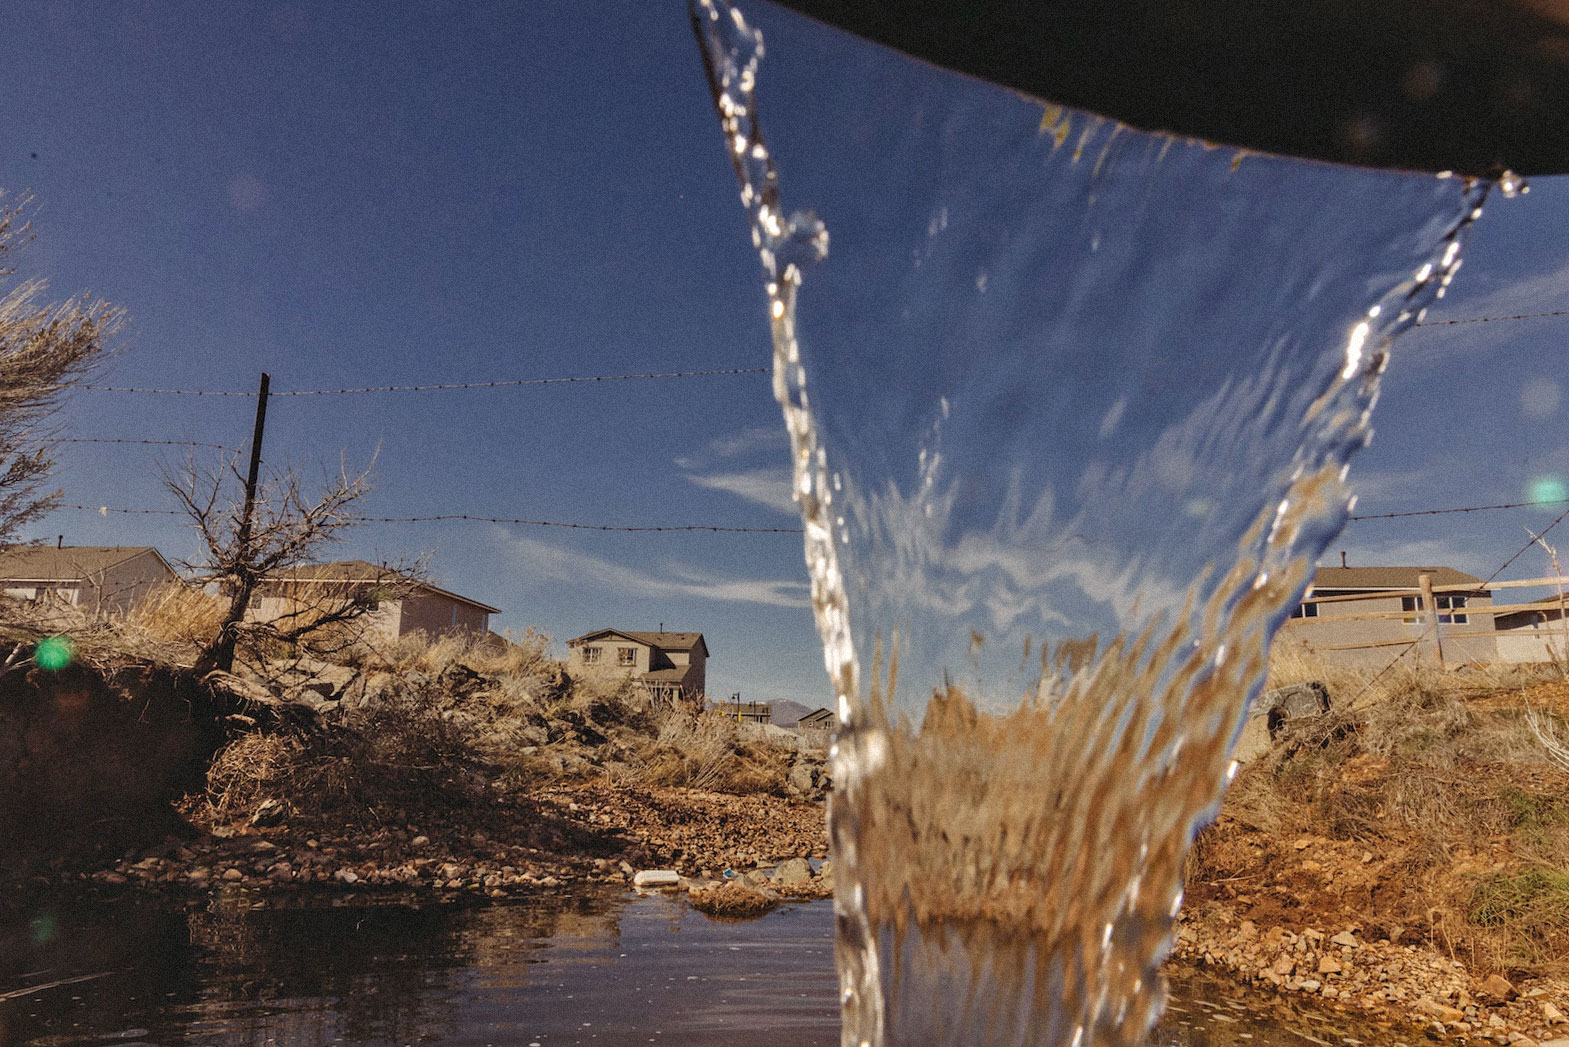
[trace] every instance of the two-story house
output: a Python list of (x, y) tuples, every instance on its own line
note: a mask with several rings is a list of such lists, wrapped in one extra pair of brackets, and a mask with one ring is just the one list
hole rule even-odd
[(709, 653), (701, 632), (641, 632), (601, 629), (568, 640), (568, 672), (577, 675), (589, 672), (622, 673), (639, 681), (651, 697), (665, 701), (698, 699), (706, 692), (706, 661)]

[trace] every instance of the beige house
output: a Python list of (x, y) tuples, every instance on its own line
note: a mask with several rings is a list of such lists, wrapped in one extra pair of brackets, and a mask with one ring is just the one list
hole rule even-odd
[(1497, 657), (1502, 662), (1531, 663), (1564, 662), (1569, 659), (1569, 628), (1564, 613), (1566, 600), (1556, 595), (1532, 602), (1527, 609), (1495, 615)]
[[(1423, 574), (1433, 589), (1438, 628), (1446, 664), (1491, 663), (1498, 657), (1493, 635), (1492, 598), (1478, 577), (1444, 566), (1378, 566), (1374, 567), (1319, 567), (1306, 597), (1275, 638), (1278, 645), (1293, 644), (1305, 648), (1309, 655), (1336, 665), (1380, 668), (1415, 641), (1420, 647), (1411, 657), (1428, 657), (1433, 647), (1433, 626), (1421, 594)], [(1369, 617), (1378, 612), (1388, 616)]]
[(489, 615), (499, 613), (500, 609), (422, 581), (409, 583), (399, 571), (360, 560), (305, 565), (279, 572), (261, 583), (246, 616), (248, 620), (281, 623), (358, 600), (372, 600), (377, 607), (362, 619), (367, 640), (391, 640), (417, 632), (432, 638), (458, 633), (483, 636), (489, 633)]
[(179, 581), (176, 573), (154, 547), (14, 545), (0, 548), (0, 591), (7, 597), (39, 604), (59, 603), (89, 614), (124, 613), (164, 584)]
[(568, 640), (568, 672), (577, 675), (593, 672), (621, 673), (637, 679), (652, 697), (667, 700), (679, 698), (693, 701), (706, 693), (706, 663), (708, 652), (702, 633), (688, 632), (632, 632), (610, 629), (602, 629)]

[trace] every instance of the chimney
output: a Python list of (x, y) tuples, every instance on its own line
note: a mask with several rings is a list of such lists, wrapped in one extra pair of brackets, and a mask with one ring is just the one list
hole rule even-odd
[(1347, 568), (1346, 553), (1343, 549), (1340, 553), (1341, 561), (1341, 568)]
[(57, 550), (63, 549), (63, 534), (57, 536)]

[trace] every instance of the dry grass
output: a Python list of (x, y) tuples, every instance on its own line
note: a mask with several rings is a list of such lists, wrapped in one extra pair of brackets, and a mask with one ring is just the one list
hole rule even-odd
[(281, 801), (291, 818), (332, 819), (339, 824), (380, 825), (386, 812), (409, 808), (458, 808), (481, 799), (489, 787), (475, 766), (475, 747), (469, 726), (444, 714), (432, 688), (394, 690), (353, 719), (352, 727), (324, 726), (313, 729), (241, 734), (218, 753), (208, 771), (206, 793), (196, 799), (200, 819), (214, 825), (235, 824), (249, 819), (264, 800)]
[(202, 591), (178, 582), (165, 585), (135, 606), (125, 619), (125, 626), (132, 631), (138, 630), (155, 643), (167, 644), (199, 650), (213, 640), (221, 624), (225, 608), (220, 600)]
[(671, 713), (662, 718), (657, 734), (639, 748), (629, 777), (635, 785), (681, 787), (740, 794), (764, 792), (782, 795), (793, 756), (790, 751), (744, 739), (734, 721), (716, 712), (699, 715)]
[(495, 634), (453, 633), (432, 639), (420, 632), (385, 641), (363, 639), (345, 652), (344, 660), (365, 669), (405, 673), (414, 672), (437, 674), (457, 663), (484, 674), (498, 676), (520, 676), (539, 675), (557, 664), (549, 652), (551, 642), (548, 636), (529, 628), (522, 633), (499, 636)]
[[(1330, 713), (1287, 734), (1270, 753), (1242, 769), (1224, 803), (1223, 816), (1244, 828), (1248, 844), (1222, 830), (1201, 835), (1190, 860), (1190, 882), (1291, 882), (1305, 906), (1349, 908), (1345, 918), (1385, 927), (1423, 927), (1431, 941), (1483, 972), (1559, 973), (1569, 970), (1569, 801), (1562, 800), (1569, 776), (1553, 762), (1533, 727), (1528, 707), (1562, 735), (1562, 716), (1543, 698), (1566, 690), (1554, 667), (1507, 666), (1449, 671), (1404, 664), (1376, 679), (1353, 670), (1325, 670), (1289, 651), (1271, 670), (1272, 686), (1319, 678), (1329, 685), (1334, 703)], [(1300, 876), (1293, 842), (1304, 838), (1325, 841), (1321, 862), (1341, 856), (1371, 855), (1351, 871), (1337, 867), (1334, 884)]]

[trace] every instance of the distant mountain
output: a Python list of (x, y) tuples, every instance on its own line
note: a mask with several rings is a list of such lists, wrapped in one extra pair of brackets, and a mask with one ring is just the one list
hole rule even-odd
[(785, 727), (794, 727), (801, 717), (812, 711), (814, 707), (808, 706), (792, 700), (779, 700), (770, 703), (771, 722), (775, 725)]

